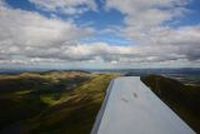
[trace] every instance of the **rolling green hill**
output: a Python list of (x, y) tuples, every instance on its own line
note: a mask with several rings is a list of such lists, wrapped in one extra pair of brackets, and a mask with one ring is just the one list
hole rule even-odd
[[(0, 80), (0, 133), (18, 133), (29, 134), (42, 133), (55, 134), (59, 133), (66, 134), (89, 134), (95, 121), (95, 118), (103, 101), (107, 87), (111, 80), (118, 76), (115, 74), (92, 74), (85, 72), (56, 72), (52, 71), (45, 73), (26, 73), (18, 75), (1, 75)], [(192, 127), (196, 132), (200, 133), (200, 92), (200, 88), (197, 86), (189, 86), (172, 79), (160, 76), (150, 75), (151, 76), (142, 77), (142, 81), (151, 88), (154, 93), (156, 94)]]
[(9, 76), (0, 76), (0, 133), (45, 133), (87, 134), (90, 132), (96, 116), (103, 100), (104, 99), (105, 91), (111, 79), (117, 76), (115, 75), (98, 75), (81, 72), (50, 72), (43, 74), (31, 73), (27, 73), (19, 75)]
[(153, 92), (157, 95), (182, 118), (189, 125), (198, 133), (200, 133), (200, 87), (198, 86), (185, 85), (176, 80), (168, 78), (161, 76), (154, 75), (151, 75), (141, 78), (144, 83), (151, 88)]

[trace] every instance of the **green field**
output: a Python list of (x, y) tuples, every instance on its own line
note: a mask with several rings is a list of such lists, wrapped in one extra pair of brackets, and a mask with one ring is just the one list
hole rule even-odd
[(41, 74), (28, 73), (15, 76), (0, 76), (0, 92), (1, 90), (0, 99), (0, 129), (2, 133), (11, 133), (15, 132), (24, 133), (55, 133), (78, 134), (87, 134), (90, 132), (96, 116), (104, 98), (106, 89), (109, 83), (116, 75), (98, 75), (86, 73), (74, 72), (53, 72), (49, 73)]

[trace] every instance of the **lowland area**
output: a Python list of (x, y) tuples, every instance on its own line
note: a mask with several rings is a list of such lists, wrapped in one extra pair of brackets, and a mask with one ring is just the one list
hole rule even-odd
[[(0, 75), (0, 133), (20, 133), (27, 134), (31, 133), (65, 134), (89, 134), (95, 121), (95, 118), (100, 108), (105, 96), (107, 88), (111, 80), (119, 76), (117, 73), (91, 73), (84, 71), (48, 71), (50, 72), (34, 73), (24, 73), (8, 75), (4, 74)], [(174, 79), (156, 75), (148, 75), (141, 78), (144, 83), (151, 88), (154, 92), (196, 131), (200, 133), (200, 87), (197, 85), (185, 85)]]

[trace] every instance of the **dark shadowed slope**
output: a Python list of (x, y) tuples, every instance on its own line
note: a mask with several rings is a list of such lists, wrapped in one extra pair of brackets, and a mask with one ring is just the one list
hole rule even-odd
[(153, 92), (157, 95), (168, 105), (181, 117), (197, 132), (200, 133), (200, 87), (198, 86), (191, 86), (185, 85), (173, 79), (168, 78), (161, 76), (153, 75), (149, 75), (151, 76), (143, 77), (142, 80), (143, 82), (152, 89)]

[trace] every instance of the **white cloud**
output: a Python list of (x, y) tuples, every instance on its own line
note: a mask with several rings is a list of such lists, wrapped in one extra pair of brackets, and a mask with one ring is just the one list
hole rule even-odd
[(22, 46), (26, 47), (27, 46), (48, 46), (48, 47), (56, 45), (62, 45), (72, 40), (76, 40), (80, 38), (88, 35), (92, 33), (94, 31), (90, 28), (81, 28), (69, 21), (63, 21), (57, 18), (49, 18), (39, 15), (41, 14), (20, 10), (16, 10), (4, 7), (3, 6), (0, 10), (1, 13), (0, 18), (0, 41), (1, 45), (7, 45)]
[[(57, 18), (48, 18), (34, 12), (25, 11), (18, 9), (13, 9), (9, 7), (2, 3), (0, 7), (0, 59), (5, 61), (5, 54), (7, 58), (7, 62), (16, 63), (13, 61), (18, 61), (18, 64), (20, 60), (25, 63), (24, 59), (29, 60), (25, 57), (39, 56), (37, 57), (49, 57), (47, 56), (59, 53), (60, 49), (56, 49), (63, 46), (74, 45), (70, 42), (73, 42), (81, 38), (89, 36), (95, 31), (91, 28), (87, 27), (79, 27), (71, 21), (64, 21)], [(2, 59), (2, 55), (4, 55), (3, 57)]]

